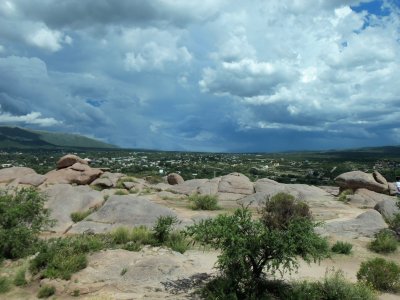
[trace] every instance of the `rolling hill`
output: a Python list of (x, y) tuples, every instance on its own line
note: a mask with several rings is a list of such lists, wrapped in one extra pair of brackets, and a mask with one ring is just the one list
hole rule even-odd
[(0, 149), (8, 148), (27, 149), (33, 148), (38, 149), (73, 148), (101, 148), (106, 149), (117, 148), (116, 146), (83, 136), (74, 134), (40, 131), (17, 127), (5, 126), (0, 126)]

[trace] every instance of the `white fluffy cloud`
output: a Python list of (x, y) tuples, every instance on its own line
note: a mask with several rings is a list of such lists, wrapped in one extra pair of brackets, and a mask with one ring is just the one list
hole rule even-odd
[(11, 115), (10, 113), (4, 112), (1, 111), (1, 105), (0, 108), (0, 124), (19, 124), (36, 125), (44, 127), (48, 127), (61, 124), (62, 123), (58, 121), (53, 118), (43, 118), (41, 113), (39, 112), (32, 112), (28, 114), (24, 115)]

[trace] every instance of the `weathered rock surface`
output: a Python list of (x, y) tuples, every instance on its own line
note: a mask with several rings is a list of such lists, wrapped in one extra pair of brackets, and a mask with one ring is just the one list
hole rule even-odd
[(21, 178), (27, 175), (37, 175), (37, 174), (33, 169), (24, 167), (12, 167), (8, 168), (0, 169), (0, 183), (9, 183), (14, 180), (18, 178)]
[(73, 167), (65, 168), (57, 170), (53, 170), (45, 174), (47, 178), (46, 184), (51, 184), (74, 183), (80, 185), (84, 185), (89, 184), (99, 177), (103, 173), (100, 169), (92, 168), (86, 165), (77, 164)]
[(323, 234), (332, 234), (349, 238), (369, 237), (372, 238), (379, 231), (388, 227), (380, 213), (374, 210), (369, 210), (357, 216), (355, 219), (346, 220), (342, 221), (334, 221), (327, 223), (317, 230)]
[(110, 188), (114, 187), (113, 182), (108, 178), (97, 178), (89, 185), (93, 186), (97, 186), (103, 188)]
[(228, 193), (237, 194), (250, 195), (254, 193), (254, 188), (253, 184), (249, 179), (248, 177), (242, 174), (238, 173), (232, 173), (221, 177), (221, 179), (218, 186), (218, 192), (221, 193)]
[(348, 195), (347, 198), (350, 204), (357, 206), (355, 207), (366, 208), (374, 208), (377, 203), (382, 201), (383, 200), (388, 199), (392, 201), (393, 197), (368, 190), (369, 189), (359, 188), (361, 189), (357, 189), (353, 195)]
[(343, 189), (351, 189), (355, 190), (361, 188), (367, 189), (373, 191), (380, 193), (389, 193), (389, 187), (387, 182), (385, 178), (379, 173), (375, 171), (371, 174), (366, 173), (359, 171), (352, 171), (350, 172), (344, 173), (335, 178), (335, 182)]
[(73, 223), (70, 217), (71, 213), (78, 212), (87, 211), (88, 209), (101, 206), (104, 200), (103, 195), (99, 192), (94, 190), (87, 186), (72, 186), (68, 184), (56, 184), (43, 191), (48, 196), (45, 206), (50, 209), (50, 218), (57, 220), (56, 224), (52, 229), (52, 231), (63, 233), (68, 230), (68, 229)]
[(176, 173), (171, 173), (167, 175), (167, 180), (168, 184), (173, 185), (181, 184), (185, 181), (184, 180), (181, 175), (180, 175)]
[(75, 164), (76, 163), (78, 163), (86, 165), (88, 164), (87, 161), (75, 155), (71, 154), (67, 154), (59, 159), (57, 163), (57, 169), (60, 169), (69, 167)]
[(394, 215), (400, 213), (400, 210), (396, 203), (396, 201), (392, 199), (385, 199), (376, 204), (374, 208), (386, 219), (389, 220), (393, 219)]
[(114, 195), (109, 197), (109, 198), (101, 208), (92, 214), (85, 220), (74, 225), (69, 232), (74, 233), (80, 233), (90, 231), (96, 233), (109, 231), (116, 227), (121, 226), (135, 227), (142, 225), (152, 227), (155, 223), (158, 217), (167, 215), (176, 216), (176, 213), (170, 209), (162, 205), (156, 204), (144, 198), (130, 195)]
[(217, 194), (219, 190), (219, 186), (221, 179), (221, 177), (217, 177), (207, 181), (200, 185), (197, 189), (197, 193), (204, 195), (215, 195)]
[(176, 193), (188, 195), (195, 193), (196, 193), (198, 188), (205, 183), (208, 182), (208, 179), (191, 179), (193, 180), (188, 180), (182, 183), (183, 184), (174, 185), (169, 187), (169, 190)]
[(43, 175), (37, 174), (28, 174), (26, 175), (25, 175), (20, 178), (16, 178), (10, 185), (12, 186), (16, 186), (20, 184), (24, 185), (28, 185), (32, 186), (37, 187), (43, 183), (47, 180), (47, 177)]

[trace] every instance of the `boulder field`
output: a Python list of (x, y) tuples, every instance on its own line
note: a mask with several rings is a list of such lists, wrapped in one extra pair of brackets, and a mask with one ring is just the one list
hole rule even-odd
[[(50, 209), (51, 217), (57, 221), (49, 234), (60, 235), (87, 233), (91, 234), (109, 232), (120, 226), (131, 227), (142, 226), (152, 227), (159, 216), (169, 215), (177, 217), (181, 222), (181, 226), (192, 224), (198, 220), (214, 216), (220, 213), (226, 213), (244, 204), (255, 210), (269, 198), (280, 192), (286, 192), (309, 205), (316, 219), (324, 222), (317, 229), (319, 233), (333, 240), (340, 239), (358, 241), (362, 244), (369, 240), (380, 230), (388, 227), (386, 221), (399, 212), (391, 186), (382, 175), (377, 172), (370, 174), (359, 171), (348, 172), (340, 175), (335, 179), (338, 187), (319, 187), (302, 184), (283, 184), (264, 177), (252, 183), (244, 174), (234, 173), (210, 179), (201, 179), (185, 180), (177, 173), (168, 174), (163, 183), (153, 184), (142, 178), (136, 178), (91, 167), (87, 161), (74, 155), (66, 155), (58, 161), (55, 169), (43, 175), (37, 173), (32, 169), (21, 167), (13, 167), (0, 170), (0, 188), (9, 188), (33, 186), (41, 190), (46, 197), (46, 208)], [(167, 249), (147, 247), (139, 252), (131, 252), (124, 250), (109, 250), (96, 253), (90, 256), (87, 268), (74, 275), (70, 281), (52, 280), (61, 296), (79, 288), (83, 294), (94, 295), (110, 293), (112, 299), (183, 299), (187, 296), (171, 295), (163, 282), (178, 280), (183, 277), (202, 276), (211, 271), (217, 255), (215, 252), (202, 253), (193, 249), (182, 255)], [(221, 210), (209, 212), (190, 210), (187, 198), (193, 194), (217, 196)], [(77, 212), (88, 212), (87, 216), (81, 221), (74, 223), (70, 215)], [(343, 198), (338, 192), (346, 190), (348, 195)], [(120, 275), (122, 269), (126, 270), (124, 276)]]

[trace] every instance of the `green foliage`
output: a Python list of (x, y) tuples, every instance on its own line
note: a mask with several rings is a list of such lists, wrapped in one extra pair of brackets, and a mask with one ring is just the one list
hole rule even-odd
[(175, 225), (179, 223), (177, 218), (174, 216), (161, 216), (157, 219), (156, 223), (153, 228), (154, 234), (154, 236), (156, 240), (159, 244), (162, 244), (167, 241), (168, 238), (170, 233)]
[(116, 244), (124, 244), (130, 241), (130, 231), (128, 228), (124, 227), (117, 227), (111, 234), (111, 235), (113, 239)]
[(262, 211), (262, 220), (268, 228), (283, 229), (281, 230), (287, 229), (288, 226), (293, 220), (302, 218), (307, 219), (312, 219), (311, 212), (307, 204), (303, 202), (297, 200), (291, 195), (286, 193), (280, 192), (270, 198), (266, 199), (266, 203)]
[(145, 226), (140, 226), (132, 229), (130, 233), (130, 241), (136, 242), (141, 244), (144, 245), (154, 245), (156, 242), (151, 231)]
[(330, 275), (327, 274), (322, 282), (311, 282), (307, 281), (297, 282), (291, 285), (289, 289), (284, 289), (280, 299), (295, 300), (368, 300), (373, 300), (377, 298), (372, 288), (362, 282), (354, 284), (345, 279), (341, 271), (337, 271)]
[(175, 251), (184, 254), (182, 253), (186, 252), (189, 247), (189, 241), (187, 241), (183, 233), (179, 232), (172, 232), (171, 234), (170, 232), (168, 239), (165, 244), (168, 247)]
[(25, 286), (27, 283), (25, 276), (26, 271), (25, 268), (22, 268), (18, 270), (14, 278), (14, 285), (19, 286)]
[(142, 244), (138, 242), (130, 241), (128, 242), (122, 246), (122, 249), (129, 251), (133, 251), (136, 252), (141, 250), (142, 248)]
[(392, 261), (388, 261), (382, 258), (375, 258), (364, 262), (362, 262), (359, 270), (357, 274), (357, 280), (361, 281), (371, 285), (376, 289), (382, 291), (398, 291), (400, 286), (400, 266)]
[(37, 296), (39, 298), (47, 298), (55, 294), (56, 290), (54, 286), (47, 285), (43, 285), (39, 290)]
[(156, 175), (152, 175), (150, 176), (146, 176), (145, 179), (148, 183), (152, 184), (156, 184), (164, 182), (163, 181), (162, 177)]
[(340, 254), (346, 254), (346, 255), (350, 254), (353, 246), (352, 244), (347, 242), (338, 241), (331, 247), (332, 252)]
[(120, 277), (121, 276), (125, 275), (128, 270), (125, 266), (121, 271), (120, 273)]
[(388, 230), (382, 230), (375, 235), (375, 239), (369, 244), (368, 248), (373, 251), (379, 253), (390, 253), (396, 251), (398, 244), (398, 242), (396, 238), (392, 232)]
[[(205, 245), (209, 244), (213, 248), (221, 250), (217, 263), (218, 268), (221, 272), (221, 278), (228, 280), (228, 294), (233, 293), (240, 299), (255, 299), (264, 294), (264, 270), (272, 274), (278, 271), (282, 272), (295, 270), (298, 266), (297, 261), (298, 255), (308, 262), (319, 260), (328, 253), (328, 245), (326, 241), (318, 236), (314, 231), (315, 224), (307, 217), (292, 217), (289, 222), (284, 221), (284, 225), (274, 222), (265, 224), (266, 215), (260, 220), (253, 220), (251, 212), (246, 208), (240, 208), (235, 211), (233, 215), (220, 215), (214, 219), (207, 219), (187, 228), (186, 234), (192, 237), (195, 241)], [(275, 220), (279, 218), (268, 210), (266, 210)]]
[(115, 191), (114, 195), (128, 195), (129, 193), (129, 192), (123, 189), (117, 189), (119, 190)]
[(349, 195), (353, 195), (354, 193), (355, 192), (351, 189), (347, 189), (343, 191), (342, 191), (339, 196), (338, 198), (338, 202), (339, 201), (346, 203), (348, 202), (347, 196)]
[(71, 220), (75, 223), (82, 221), (84, 219), (94, 211), (90, 209), (88, 210), (79, 212), (75, 212), (71, 213), (70, 218), (71, 216)]
[(6, 277), (0, 276), (0, 294), (5, 293), (7, 293), (11, 288), (11, 284), (8, 278)]
[(112, 244), (112, 240), (106, 236), (96, 235), (91, 236), (87, 235), (81, 235), (72, 237), (52, 239), (43, 243), (39, 249), (39, 253), (35, 257), (30, 263), (29, 269), (34, 275), (42, 270), (42, 276), (48, 278), (59, 278), (69, 280), (72, 274), (86, 267), (87, 265), (87, 261), (86, 254), (92, 252), (98, 251), (105, 248), (109, 248)]
[(38, 234), (44, 229), (54, 223), (49, 220), (49, 211), (44, 208), (45, 197), (32, 187), (11, 191), (0, 191), (0, 258), (18, 258), (23, 257), (32, 253), (38, 241)]
[(195, 210), (218, 210), (219, 208), (218, 203), (218, 199), (216, 195), (208, 195), (192, 194), (188, 199), (191, 203), (191, 208)]

